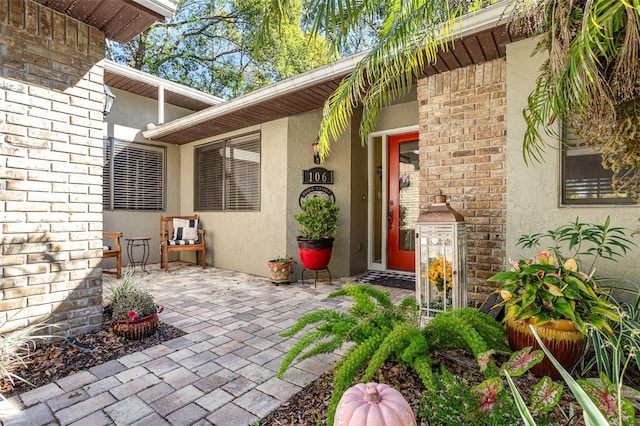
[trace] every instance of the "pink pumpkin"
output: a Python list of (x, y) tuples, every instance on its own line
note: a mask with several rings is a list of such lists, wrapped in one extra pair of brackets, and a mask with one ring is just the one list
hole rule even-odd
[(384, 384), (368, 383), (366, 384), (358, 384), (348, 389), (343, 395), (338, 405), (334, 419), (334, 425), (339, 426), (416, 426), (416, 421), (411, 408), (400, 392)]

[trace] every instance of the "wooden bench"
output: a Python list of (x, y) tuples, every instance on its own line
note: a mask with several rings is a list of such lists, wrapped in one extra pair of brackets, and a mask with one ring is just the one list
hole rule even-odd
[[(196, 262), (201, 265), (203, 269), (206, 268), (206, 261), (205, 230), (198, 228), (198, 215), (186, 216), (159, 216), (161, 264), (168, 273), (168, 267), (169, 253), (173, 252), (196, 251)], [(183, 226), (176, 226), (178, 224)]]
[(121, 278), (122, 261), (122, 257), (120, 239), (122, 236), (122, 232), (103, 232), (103, 239), (108, 238), (113, 240), (113, 245), (104, 245), (105, 243), (103, 240), (103, 259), (108, 258), (116, 258), (116, 271), (108, 271), (103, 269), (103, 272), (109, 274), (115, 274), (118, 279)]

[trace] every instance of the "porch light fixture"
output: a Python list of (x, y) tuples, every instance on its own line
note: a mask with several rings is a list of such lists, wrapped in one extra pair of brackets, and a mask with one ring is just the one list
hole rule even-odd
[(319, 139), (318, 136), (312, 144), (313, 154), (313, 158), (314, 164), (320, 164), (321, 162), (319, 151)]
[(105, 117), (110, 113), (113, 105), (113, 103), (116, 97), (112, 92), (109, 87), (105, 84), (103, 85), (105, 96), (105, 102), (104, 106), (103, 115)]
[(417, 218), (416, 229), (416, 299), (420, 307), (421, 319), (428, 320), (440, 312), (453, 308), (467, 307), (467, 290), (466, 247), (467, 243), (466, 228), (463, 216), (451, 208), (446, 201), (446, 196), (440, 194), (435, 197), (435, 202)]

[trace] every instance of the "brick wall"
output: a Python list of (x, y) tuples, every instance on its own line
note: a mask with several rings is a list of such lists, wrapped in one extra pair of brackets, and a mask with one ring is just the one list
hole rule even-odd
[(100, 62), (104, 57), (104, 34), (91, 27), (30, 1), (16, 0), (0, 0), (0, 303), (0, 330), (5, 331), (20, 328), (44, 319), (62, 326), (52, 332), (78, 334), (100, 328), (102, 324), (102, 285), (100, 264), (102, 241), (102, 186), (103, 70)]
[(421, 79), (418, 83), (420, 138), (421, 206), (426, 209), (433, 201), (433, 196), (440, 192), (450, 197), (450, 205), (466, 218), (468, 236), (467, 256), (469, 299), (471, 305), (478, 306), (494, 288), (485, 280), (498, 271), (502, 270), (506, 253), (506, 120), (506, 62), (502, 58), (482, 64), (467, 67)]

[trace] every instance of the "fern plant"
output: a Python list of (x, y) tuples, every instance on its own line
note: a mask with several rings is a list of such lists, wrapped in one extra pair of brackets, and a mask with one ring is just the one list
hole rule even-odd
[(460, 308), (458, 309), (450, 309), (440, 313), (431, 320), (423, 332), (431, 350), (436, 351), (451, 348), (463, 348), (469, 350), (474, 356), (478, 362), (481, 370), (487, 378), (497, 375), (497, 370), (491, 358), (492, 353), (509, 354), (510, 350), (507, 344), (504, 326), (488, 315), (475, 309), (469, 308)]
[[(448, 335), (462, 346), (471, 350), (480, 362), (481, 357), (488, 357), (494, 351), (506, 350), (504, 328), (490, 316), (468, 309), (462, 309), (460, 313), (453, 309), (437, 315), (428, 328), (421, 332), (419, 325), (419, 309), (413, 297), (405, 299), (396, 306), (391, 300), (387, 291), (382, 291), (368, 285), (355, 285), (348, 282), (342, 289), (330, 294), (330, 298), (345, 296), (351, 297), (354, 302), (346, 314), (328, 309), (322, 309), (305, 315), (289, 330), (280, 336), (292, 337), (307, 327), (316, 324), (315, 328), (308, 330), (285, 356), (278, 372), (280, 378), (295, 359), (302, 360), (321, 354), (330, 354), (347, 343), (354, 344), (338, 362), (334, 369), (333, 392), (329, 402), (327, 420), (331, 424), (338, 403), (343, 393), (356, 382), (358, 376), (362, 383), (370, 380), (385, 361), (390, 360), (400, 362), (416, 371), (426, 387), (431, 388), (433, 381), (432, 366), (434, 362), (432, 347), (445, 347), (443, 336)], [(427, 337), (432, 333), (438, 337)]]

